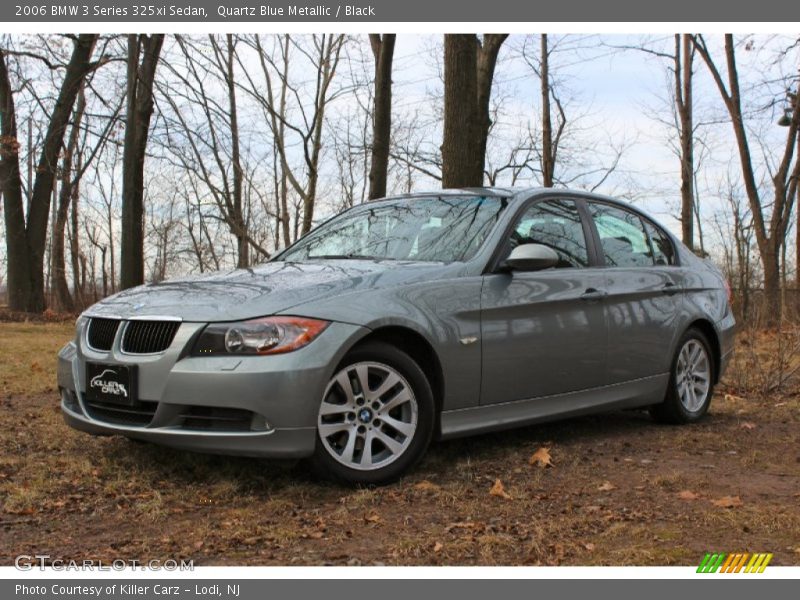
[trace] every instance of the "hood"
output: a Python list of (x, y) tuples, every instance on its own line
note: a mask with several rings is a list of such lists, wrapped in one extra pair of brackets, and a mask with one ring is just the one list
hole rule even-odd
[(95, 316), (110, 316), (123, 318), (164, 316), (177, 317), (190, 322), (234, 321), (280, 313), (306, 302), (358, 291), (365, 291), (427, 279), (448, 267), (441, 263), (394, 261), (353, 260), (328, 260), (317, 262), (271, 262), (251, 268), (178, 279), (136, 287), (106, 298), (88, 309), (85, 313)]

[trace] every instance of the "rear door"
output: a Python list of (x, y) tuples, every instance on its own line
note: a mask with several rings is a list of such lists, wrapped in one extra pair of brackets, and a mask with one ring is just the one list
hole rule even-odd
[(607, 327), (603, 304), (604, 269), (593, 267), (587, 240), (591, 231), (582, 219), (576, 200), (555, 198), (533, 201), (521, 209), (501, 251), (503, 259), (517, 244), (538, 243), (553, 248), (561, 259), (556, 268), (534, 272), (491, 273), (484, 276), (481, 305), (482, 361), (481, 404), (495, 404), (535, 398), (601, 386), (606, 378)]
[(635, 212), (614, 204), (587, 200), (586, 206), (594, 226), (600, 258), (605, 264), (605, 278), (604, 289), (608, 292), (605, 302), (609, 334), (608, 357), (608, 384), (614, 384), (662, 374), (668, 371), (674, 339), (678, 332), (677, 320), (682, 296), (682, 280), (679, 269), (675, 268), (675, 254), (669, 238), (656, 226)]

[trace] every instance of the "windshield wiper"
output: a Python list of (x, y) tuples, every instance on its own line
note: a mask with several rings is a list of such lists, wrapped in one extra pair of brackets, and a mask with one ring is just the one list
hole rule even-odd
[(352, 253), (347, 254), (336, 254), (314, 255), (307, 256), (307, 260), (322, 259), (331, 259), (354, 260), (384, 260), (384, 258), (374, 256)]

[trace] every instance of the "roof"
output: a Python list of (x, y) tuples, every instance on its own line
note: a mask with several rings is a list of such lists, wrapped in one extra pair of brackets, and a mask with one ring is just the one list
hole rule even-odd
[(421, 198), (435, 196), (468, 196), (472, 197), (479, 196), (486, 196), (497, 197), (512, 200), (525, 200), (535, 196), (549, 194), (564, 196), (564, 195), (591, 200), (599, 200), (630, 207), (630, 203), (620, 199), (588, 191), (565, 188), (523, 187), (516, 188), (508, 187), (468, 187), (464, 188), (449, 188), (437, 190), (429, 190), (404, 194), (399, 194), (377, 200), (398, 200), (406, 198)]

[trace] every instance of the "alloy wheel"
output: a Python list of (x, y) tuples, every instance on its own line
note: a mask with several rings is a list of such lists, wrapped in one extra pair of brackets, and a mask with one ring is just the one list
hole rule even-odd
[(689, 339), (682, 348), (677, 361), (675, 382), (680, 402), (687, 411), (696, 412), (701, 409), (707, 399), (711, 385), (711, 365), (708, 353), (704, 345), (698, 339)]
[(382, 468), (398, 459), (409, 447), (416, 431), (418, 420), (418, 405), (414, 391), (403, 375), (391, 366), (376, 362), (358, 362), (347, 366), (334, 375), (325, 392), (318, 416), (318, 430), (321, 441), (328, 453), (339, 463), (347, 468), (359, 470), (374, 470)]

